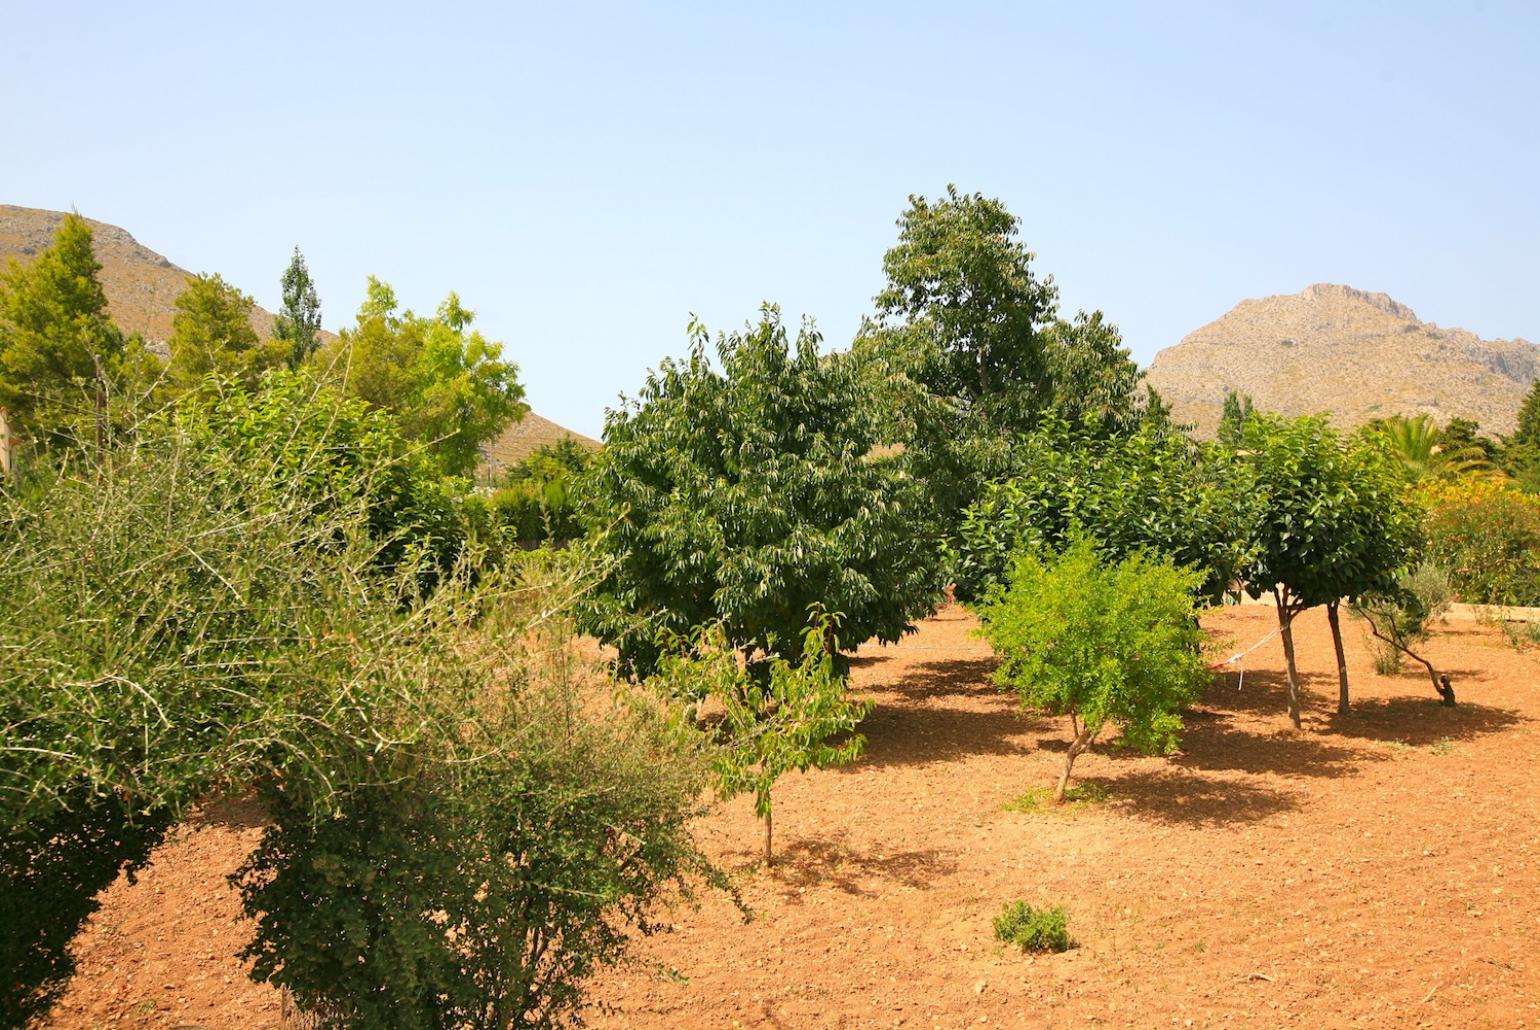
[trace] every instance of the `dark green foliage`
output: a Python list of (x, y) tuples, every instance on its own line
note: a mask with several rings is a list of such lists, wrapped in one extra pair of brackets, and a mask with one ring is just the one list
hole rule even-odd
[(1219, 444), (1232, 449), (1240, 446), (1246, 422), (1254, 412), (1253, 402), (1249, 395), (1227, 390), (1217, 434)]
[(1509, 442), (1536, 446), (1540, 446), (1540, 380), (1537, 380), (1530, 388), (1520, 409), (1517, 427)]
[(918, 380), (934, 395), (974, 404), (993, 398), (1030, 413), (1047, 406), (1051, 387), (1043, 334), (1055, 317), (1058, 292), (1051, 279), (1039, 279), (1030, 266), (1034, 256), (1016, 239), (1019, 220), (998, 201), (979, 194), (960, 194), (949, 185), (946, 197), (934, 202), (915, 195), (899, 220), (900, 240), (883, 258), (887, 285), (875, 299), (880, 316), (894, 323), (924, 326), (937, 351), (917, 372)]
[(801, 636), (810, 607), (843, 614), (847, 639), (896, 641), (939, 593), (936, 547), (923, 536), (924, 493), (909, 475), (906, 456), (877, 454), (869, 390), (850, 363), (819, 356), (817, 334), (805, 327), (791, 348), (777, 310), (767, 306), (759, 325), (716, 339), (720, 370), (707, 359), (705, 329), (694, 325), (689, 359), (666, 362), (648, 377), (639, 398), (609, 413), (603, 451), (585, 485), (584, 515), (598, 534), (594, 546), (613, 566), (587, 619), (591, 631), (619, 649), (623, 664), (644, 676), (652, 671), (659, 652), (659, 628), (681, 636), (718, 621), (735, 647), (773, 653)]
[(108, 317), (89, 225), (78, 214), (68, 214), (59, 225), (53, 243), (26, 267), (12, 259), (0, 275), (0, 408), (23, 441), (48, 447), (90, 437), (100, 395), (115, 392), (122, 384), (127, 351), (123, 335)]
[(1308, 607), (1380, 590), (1394, 590), (1397, 573), (1407, 564), (1419, 542), (1416, 513), (1404, 500), (1399, 475), (1377, 447), (1342, 438), (1319, 418), (1286, 419), (1255, 414), (1245, 422), (1243, 440), (1250, 477), (1247, 486), (1255, 495), (1251, 559), (1245, 578), (1255, 596), (1280, 583), (1289, 604)]
[(273, 336), (287, 345), (286, 359), (290, 368), (296, 368), (311, 356), (318, 347), (321, 324), (321, 310), (318, 295), (303, 256), (296, 245), (290, 262), (281, 279), (282, 304), (274, 320)]
[(1417, 513), (1404, 499), (1405, 472), (1372, 436), (1345, 440), (1320, 418), (1287, 419), (1255, 414), (1244, 422), (1242, 437), (1249, 477), (1248, 486), (1256, 501), (1250, 537), (1250, 562), (1244, 577), (1252, 597), (1270, 591), (1276, 603), (1287, 670), (1290, 719), (1297, 728), (1301, 725), (1300, 681), (1296, 669), (1291, 625), (1294, 615), (1313, 606), (1326, 605), (1338, 658), (1340, 713), (1348, 708), (1348, 681), (1338, 619), (1339, 601), (1395, 593), (1398, 573), (1412, 561), (1420, 544)]
[(1147, 549), (1202, 572), (1201, 595), (1214, 602), (1229, 588), (1244, 560), (1249, 498), (1241, 483), (1235, 458), (1223, 449), (1198, 445), (1180, 434), (1147, 428), (1128, 436), (1097, 437), (1052, 420), (1019, 442), (1014, 460), (1018, 468), (1013, 476), (988, 485), (963, 517), (955, 571), (960, 598), (976, 598), (1002, 579), (1014, 554), (1024, 548), (1062, 550), (1077, 533), (1093, 536), (1110, 556), (1124, 556)]
[(1069, 950), (1073, 943), (1067, 930), (1067, 914), (1062, 906), (1038, 909), (1021, 900), (1006, 906), (993, 922), (994, 934), (1003, 943), (1019, 946), (1023, 951), (1062, 952)]
[(1182, 709), (1193, 701), (1209, 677), (1202, 655), (1203, 637), (1194, 596), (1203, 574), (1174, 567), (1141, 553), (1117, 560), (1103, 558), (1089, 539), (1079, 538), (1057, 557), (1026, 552), (1016, 557), (1005, 584), (993, 587), (980, 611), (981, 630), (1001, 659), (994, 678), (998, 686), (1016, 693), (1024, 710), (1068, 717), (1073, 736), (1054, 800), (1062, 804), (1075, 757), (1092, 745), (1108, 724), (1120, 727), (1122, 743), (1146, 753), (1169, 753), (1178, 744)]
[(97, 909), (96, 894), (111, 884), (125, 867), (131, 869), (143, 863), (166, 829), (166, 820), (156, 813), (135, 813), (119, 793), (100, 793), (83, 784), (78, 790), (66, 791), (67, 804), (30, 824), (0, 829), (0, 926), (6, 929), (0, 936), (0, 1026), (23, 1027), (32, 1017), (44, 1015), (75, 969), (69, 943), (88, 916)]
[(504, 540), (522, 547), (534, 546), (544, 542), (567, 543), (583, 534), (577, 502), (577, 480), (593, 462), (595, 453), (573, 440), (564, 439), (558, 443), (542, 447), (503, 473), (498, 486), (485, 501), (488, 519), (498, 530)]
[(1038, 278), (1032, 267), (1033, 256), (1017, 237), (1019, 222), (999, 201), (949, 188), (946, 196), (934, 202), (914, 196), (899, 221), (900, 240), (883, 258), (888, 285), (876, 296), (877, 318), (862, 325), (852, 356), (874, 385), (888, 443), (905, 444), (934, 509), (932, 530), (945, 540), (955, 536), (960, 516), (986, 483), (1010, 471), (1016, 435), (1031, 430), (1047, 412), (1098, 435), (1127, 433), (1146, 421), (1167, 424), (1167, 413), (1156, 395), (1138, 396), (1141, 375), (1113, 325), (1099, 312), (1062, 319), (1052, 278)]

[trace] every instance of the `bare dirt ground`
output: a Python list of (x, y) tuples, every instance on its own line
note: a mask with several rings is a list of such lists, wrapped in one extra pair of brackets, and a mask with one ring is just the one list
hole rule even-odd
[[(1191, 717), (1182, 753), (1169, 759), (1122, 756), (1103, 748), (1079, 760), (1076, 779), (1103, 787), (1107, 801), (1070, 811), (1019, 813), (1004, 807), (1027, 788), (1050, 785), (1065, 746), (1065, 726), (1023, 716), (987, 682), (992, 660), (966, 613), (952, 608), (897, 648), (866, 647), (855, 665), (855, 687), (876, 704), (865, 725), (867, 755), (852, 767), (788, 776), (776, 790), (777, 866), (756, 867), (760, 835), (747, 798), (720, 806), (698, 826), (706, 849), (737, 876), (752, 922), (720, 895), (674, 913), (674, 930), (639, 942), (634, 962), (595, 983), (591, 1021), (599, 1027), (1192, 1026), (1535, 1027), (1540, 1017), (1540, 659), (1513, 651), (1496, 628), (1459, 622), (1439, 630), (1426, 650), (1453, 675), (1462, 706), (1441, 709), (1420, 669), (1378, 677), (1356, 625), (1345, 626), (1356, 697), (1352, 716), (1335, 716), (1335, 673), (1323, 614), (1302, 617), (1297, 636), (1309, 699), (1304, 732), (1290, 730), (1284, 711), (1281, 647), (1274, 638), (1247, 659), (1243, 686), (1226, 673)], [(81, 968), (49, 1025), (60, 1028), (277, 1028), (277, 995), (248, 981), (234, 955), (247, 936), (225, 877), (257, 839), (258, 821), (234, 811), (181, 832), (134, 885), (114, 884), (77, 945)], [(1078, 947), (1062, 955), (1028, 956), (995, 943), (990, 919), (1014, 899), (1066, 906)], [(1211, 616), (1207, 625), (1239, 651), (1273, 627), (1270, 609), (1244, 606)]]

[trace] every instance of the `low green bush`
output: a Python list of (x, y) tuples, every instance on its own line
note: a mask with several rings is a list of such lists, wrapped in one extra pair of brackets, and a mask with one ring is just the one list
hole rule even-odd
[(1020, 947), (1023, 951), (1064, 952), (1074, 945), (1068, 931), (1067, 913), (1063, 907), (1035, 908), (1024, 901), (1017, 901), (1008, 905), (993, 921), (994, 934), (1001, 942)]

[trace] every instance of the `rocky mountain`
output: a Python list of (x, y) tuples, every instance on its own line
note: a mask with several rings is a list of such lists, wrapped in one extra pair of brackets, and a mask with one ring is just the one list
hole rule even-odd
[[(87, 219), (92, 229), (94, 249), (102, 268), (100, 275), (112, 319), (125, 330), (141, 332), (148, 342), (164, 342), (170, 335), (175, 298), (180, 294), (190, 273), (139, 243), (126, 231), (114, 225)], [(49, 245), (64, 212), (0, 204), (0, 264), (13, 257), (25, 262)], [(271, 335), (273, 315), (259, 307), (253, 311), (252, 324), (264, 338)]]
[[(112, 319), (124, 330), (141, 332), (154, 348), (170, 337), (175, 301), (191, 273), (141, 244), (121, 227), (88, 219), (92, 229), (95, 253), (102, 266), (100, 275)], [(25, 263), (50, 244), (64, 212), (0, 204), (0, 266), (13, 257)], [(531, 412), (485, 448), (486, 465), (492, 471), (516, 462), (539, 447), (568, 436), (587, 446), (598, 447), (598, 443)], [(252, 324), (263, 338), (272, 336), (273, 314), (259, 307), (253, 310)]]
[(1248, 393), (1258, 407), (1288, 415), (1325, 413), (1345, 429), (1383, 415), (1427, 413), (1441, 424), (1456, 416), (1477, 421), (1486, 433), (1511, 433), (1526, 392), (1540, 374), (1540, 345), (1524, 340), (1484, 340), (1463, 329), (1447, 329), (1419, 320), (1413, 310), (1385, 295), (1332, 284), (1315, 284), (1296, 294), (1244, 300), (1221, 318), (1190, 333), (1177, 344), (1158, 353), (1148, 371), (1148, 382), (1169, 402), (1178, 421), (1195, 423), (1201, 436), (1214, 434), (1227, 391)]

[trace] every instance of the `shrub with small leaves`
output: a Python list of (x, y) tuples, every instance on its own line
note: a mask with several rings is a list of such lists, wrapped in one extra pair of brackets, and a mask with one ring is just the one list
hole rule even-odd
[(995, 937), (1004, 943), (1019, 946), (1023, 951), (1064, 952), (1074, 945), (1067, 928), (1067, 915), (1063, 907), (1035, 908), (1024, 901), (1018, 901), (1006, 906), (1000, 915), (993, 920)]

